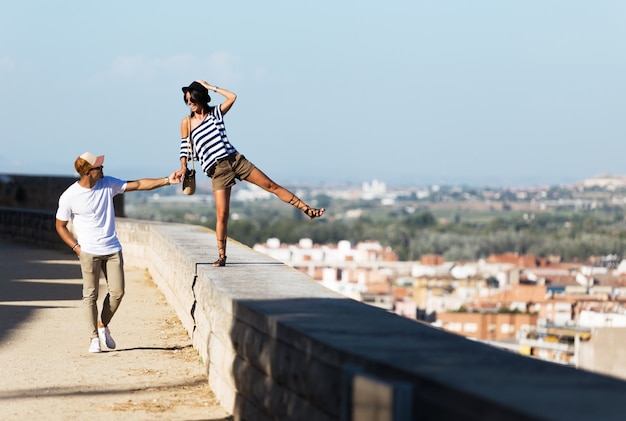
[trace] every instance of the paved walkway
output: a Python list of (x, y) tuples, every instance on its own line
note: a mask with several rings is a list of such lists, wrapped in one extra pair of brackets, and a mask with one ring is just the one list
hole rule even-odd
[[(0, 239), (0, 420), (109, 420), (119, 418), (126, 420), (232, 420), (218, 403), (208, 385), (207, 377), (197, 352), (191, 346), (189, 337), (176, 316), (145, 270), (133, 267), (133, 262), (126, 262), (126, 295), (109, 328), (117, 343), (117, 349), (95, 354), (88, 353), (88, 337), (81, 307), (81, 283), (79, 262), (71, 253), (30, 247)], [(99, 305), (106, 294), (102, 279)]]

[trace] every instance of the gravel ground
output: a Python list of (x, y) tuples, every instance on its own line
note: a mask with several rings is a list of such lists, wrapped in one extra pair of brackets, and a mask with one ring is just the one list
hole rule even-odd
[[(0, 244), (0, 373), (0, 419), (5, 420), (109, 420), (119, 417), (126, 420), (232, 420), (216, 400), (209, 387), (203, 364), (175, 313), (154, 284), (147, 271), (132, 266), (132, 262), (126, 262), (126, 294), (118, 311), (109, 326), (118, 347), (109, 351), (103, 344), (103, 353), (88, 354), (89, 340), (81, 306), (81, 286), (79, 261), (71, 254), (59, 251), (28, 247), (2, 240)], [(106, 294), (105, 283), (102, 278), (99, 305)]]

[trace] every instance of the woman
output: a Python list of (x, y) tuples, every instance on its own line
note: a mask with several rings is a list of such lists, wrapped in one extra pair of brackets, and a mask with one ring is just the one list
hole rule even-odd
[[(185, 103), (190, 107), (191, 113), (181, 121), (181, 146), (180, 153), (181, 169), (177, 172), (177, 176), (184, 176), (190, 156), (190, 145), (193, 149), (194, 158), (200, 161), (203, 171), (211, 178), (216, 208), (216, 237), (219, 256), (212, 266), (221, 267), (226, 265), (226, 257), (227, 229), (231, 189), (235, 184), (235, 179), (244, 180), (254, 184), (275, 195), (283, 201), (301, 210), (312, 219), (323, 216), (325, 209), (312, 208), (289, 191), (276, 183), (239, 153), (227, 138), (223, 117), (229, 111), (236, 99), (236, 95), (228, 90), (210, 85), (202, 80), (197, 80), (182, 88)], [(210, 99), (209, 89), (225, 97), (225, 101), (218, 106), (209, 106)]]

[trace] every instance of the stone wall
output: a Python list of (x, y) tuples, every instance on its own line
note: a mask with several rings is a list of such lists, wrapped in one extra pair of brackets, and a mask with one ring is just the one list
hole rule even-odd
[[(56, 233), (55, 224), (55, 215), (58, 204), (58, 199), (65, 189), (78, 180), (76, 177), (16, 175), (12, 174), (0, 174), (0, 236), (31, 245), (49, 248), (63, 249), (67, 247)], [(124, 194), (114, 197), (115, 214), (119, 217), (124, 217)]]
[(10, 208), (0, 207), (0, 236), (19, 242), (39, 247), (60, 249), (67, 248), (56, 232), (55, 223), (55, 215), (53, 211), (34, 210), (19, 208)]

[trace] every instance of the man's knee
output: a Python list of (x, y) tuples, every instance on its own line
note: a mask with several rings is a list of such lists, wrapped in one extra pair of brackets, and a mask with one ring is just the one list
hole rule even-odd
[(83, 288), (82, 294), (83, 296), (83, 300), (86, 301), (91, 301), (95, 302), (97, 299), (97, 290), (94, 288)]

